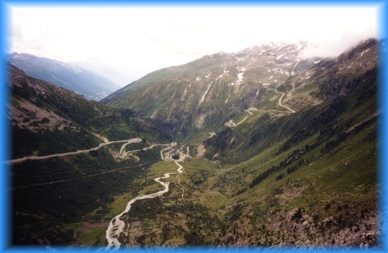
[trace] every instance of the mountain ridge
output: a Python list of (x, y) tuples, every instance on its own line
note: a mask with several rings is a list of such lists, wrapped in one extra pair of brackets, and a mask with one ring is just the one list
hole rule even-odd
[[(183, 65), (162, 69), (151, 73), (104, 98), (101, 102), (112, 106), (130, 108), (140, 112), (146, 117), (159, 118), (176, 125), (175, 131), (183, 136), (191, 132), (198, 132), (206, 128), (211, 129), (222, 125), (235, 114), (260, 103), (260, 98), (268, 87), (273, 87), (283, 82), (291, 76), (312, 67), (317, 58), (307, 59), (302, 59), (298, 56), (306, 45), (306, 43), (298, 44), (284, 44), (274, 46), (264, 45), (247, 49), (234, 53), (220, 53), (209, 55)], [(153, 105), (147, 103), (148, 99), (138, 99), (142, 96), (156, 99)], [(177, 114), (183, 116), (178, 118)], [(183, 102), (182, 106), (177, 105)]]
[(33, 77), (44, 80), (74, 91), (90, 99), (98, 100), (104, 97), (119, 87), (111, 81), (104, 77), (98, 74), (77, 66), (69, 64), (53, 59), (35, 56), (30, 54), (22, 53), (13, 53), (8, 56), (8, 60), (14, 65), (23, 70), (28, 74)]

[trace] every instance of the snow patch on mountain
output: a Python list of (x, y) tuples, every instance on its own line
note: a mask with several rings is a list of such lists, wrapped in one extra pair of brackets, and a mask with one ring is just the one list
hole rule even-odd
[(152, 119), (156, 117), (157, 113), (157, 108), (152, 114), (150, 117)]
[(291, 72), (291, 75), (294, 75), (296, 73), (294, 71), (296, 67), (299, 63), (301, 61), (297, 60)]
[(369, 49), (369, 48), (365, 50), (360, 53), (361, 57), (370, 50)]
[(237, 75), (237, 82), (235, 84), (239, 85), (243, 81), (244, 75), (244, 73), (246, 69), (245, 67), (241, 67), (239, 71), (240, 71)]
[(185, 97), (187, 93), (187, 87), (185, 87), (184, 92), (182, 96), (181, 101), (184, 101)]
[(224, 69), (222, 74), (217, 77), (216, 80), (220, 79), (225, 76), (225, 75), (229, 73), (229, 71), (225, 69)]
[(278, 56), (277, 55), (276, 60), (282, 59), (281, 58), (285, 55), (283, 54), (282, 54)]
[(204, 102), (205, 98), (213, 83), (213, 82), (214, 81), (210, 82), (207, 88), (203, 94), (199, 103), (199, 106)]

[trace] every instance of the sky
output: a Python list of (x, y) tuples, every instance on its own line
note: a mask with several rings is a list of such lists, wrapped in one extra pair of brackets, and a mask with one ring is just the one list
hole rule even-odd
[(337, 55), (361, 40), (372, 37), (379, 38), (378, 8), (374, 6), (352, 7), (263, 7), (256, 6), (244, 7), (167, 7), (76, 7), (10, 6), (10, 52), (27, 53), (67, 62), (76, 61), (95, 61), (101, 63), (122, 73), (131, 81), (140, 78), (150, 72), (161, 68), (183, 64), (209, 54), (220, 52), (236, 52), (248, 47), (271, 42), (288, 42), (307, 41), (318, 46), (310, 51), (305, 52), (305, 56), (321, 56), (328, 57)]

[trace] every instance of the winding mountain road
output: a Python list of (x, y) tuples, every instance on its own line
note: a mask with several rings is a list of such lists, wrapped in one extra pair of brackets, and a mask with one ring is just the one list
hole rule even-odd
[[(180, 174), (184, 173), (184, 167), (178, 162), (183, 162), (187, 157), (191, 157), (189, 154), (189, 147), (186, 148), (186, 153), (183, 152), (183, 148), (176, 149), (177, 143), (173, 142), (169, 144), (153, 144), (145, 148), (128, 151), (125, 150), (128, 145), (142, 142), (142, 138), (133, 138), (125, 140), (110, 141), (105, 137), (95, 134), (102, 142), (97, 146), (92, 148), (41, 156), (33, 155), (7, 161), (10, 164), (15, 164), (24, 162), (30, 160), (43, 160), (58, 157), (62, 157), (71, 156), (98, 150), (103, 147), (112, 144), (123, 143), (116, 158), (123, 160), (127, 158), (129, 154), (136, 152), (148, 150), (158, 146), (168, 146), (161, 150), (160, 153), (161, 160), (166, 161), (174, 161), (177, 167), (177, 172), (164, 173), (163, 177), (158, 177), (153, 180), (158, 183), (164, 188), (160, 191), (144, 195), (139, 195), (128, 202), (125, 209), (111, 220), (106, 231), (106, 238), (108, 242), (107, 250), (112, 248), (116, 249), (120, 248), (121, 244), (118, 237), (123, 233), (126, 237), (128, 233), (124, 231), (126, 224), (121, 218), (122, 216), (130, 211), (132, 205), (139, 200), (156, 198), (164, 194), (169, 191), (169, 186), (170, 182), (161, 181), (168, 178), (172, 175), (177, 174), (177, 184), (182, 188), (182, 199), (184, 196), (184, 189), (180, 181), (179, 173)], [(81, 177), (33, 184), (20, 187), (11, 190), (23, 189), (33, 187), (67, 182), (115, 172), (124, 169), (124, 167), (107, 171), (96, 173)], [(175, 159), (172, 157), (179, 153), (179, 158)]]
[(294, 113), (296, 112), (288, 106), (283, 104), (282, 105), (282, 100), (285, 95), (285, 93), (283, 92), (281, 92), (276, 89), (270, 89), (268, 90), (272, 90), (274, 91), (278, 94), (282, 94), (281, 95), (278, 101), (278, 105), (283, 108), (287, 109), (289, 112)]
[[(125, 150), (128, 145), (142, 142), (142, 138), (133, 138), (125, 140), (110, 141), (102, 136), (98, 136), (102, 143), (95, 147), (89, 149), (85, 149), (74, 151), (41, 156), (37, 156), (33, 155), (8, 161), (6, 162), (10, 164), (15, 164), (24, 162), (28, 160), (43, 160), (58, 157), (62, 157), (71, 156), (98, 150), (103, 147), (112, 144), (123, 143), (116, 158), (125, 160), (128, 156), (128, 155), (135, 152), (144, 151), (160, 146), (168, 146), (161, 150), (160, 153), (161, 160), (166, 161), (174, 161), (177, 167), (176, 172), (165, 173), (162, 177), (158, 177), (153, 180), (158, 183), (164, 188), (157, 192), (144, 195), (139, 195), (128, 202), (125, 209), (111, 220), (106, 231), (106, 238), (108, 242), (107, 250), (112, 248), (117, 249), (122, 245), (118, 238), (123, 233), (126, 237), (128, 233), (124, 231), (126, 224), (121, 218), (122, 216), (130, 211), (132, 205), (139, 200), (156, 198), (164, 194), (169, 191), (169, 186), (170, 182), (161, 181), (168, 178), (172, 175), (177, 174), (177, 184), (182, 188), (182, 198), (184, 198), (184, 189), (181, 183), (179, 175), (184, 173), (184, 167), (179, 163), (184, 161), (186, 157), (191, 157), (189, 154), (189, 147), (186, 148), (186, 153), (183, 152), (183, 148), (176, 149), (178, 143), (174, 142), (167, 144), (153, 144), (145, 148), (128, 151)], [(115, 172), (126, 168), (128, 167), (124, 167), (92, 174), (81, 177), (33, 184), (11, 189), (14, 190), (23, 189), (33, 187), (67, 182)], [(173, 156), (179, 153), (179, 158), (174, 160)]]
[(24, 162), (28, 160), (42, 160), (59, 157), (63, 157), (76, 155), (84, 153), (88, 153), (92, 151), (96, 151), (100, 149), (105, 146), (113, 144), (122, 143), (124, 143), (122, 147), (121, 146), (121, 150), (125, 149), (125, 146), (129, 144), (138, 143), (142, 142), (142, 138), (133, 138), (131, 139), (114, 141), (110, 141), (101, 143), (97, 146), (89, 149), (84, 149), (75, 151), (60, 153), (53, 154), (49, 155), (39, 156), (34, 155), (28, 156), (25, 157), (7, 161), (8, 164), (15, 164)]
[(283, 104), (282, 101), (282, 100), (285, 95), (285, 93), (283, 92), (281, 92), (276, 89), (273, 89), (271, 88), (267, 90), (272, 90), (281, 95), (279, 98), (278, 103), (279, 106), (287, 110), (288, 111), (275, 110), (277, 109), (268, 110), (258, 109), (254, 107), (251, 107), (245, 110), (243, 110), (249, 114), (249, 115), (244, 117), (242, 120), (237, 123), (236, 124), (233, 120), (229, 120), (229, 121), (225, 123), (225, 126), (232, 128), (234, 128), (240, 125), (246, 121), (249, 117), (249, 116), (253, 116), (253, 111), (269, 112), (282, 113), (295, 113), (295, 111), (288, 106)]
[[(89, 152), (93, 150), (97, 150), (102, 147), (108, 145), (116, 143), (125, 143), (120, 147), (120, 151), (116, 158), (117, 159), (127, 159), (128, 155), (136, 152), (149, 150), (159, 146), (168, 146), (171, 144), (153, 144), (147, 147), (140, 149), (128, 151), (125, 151), (126, 146), (130, 144), (142, 142), (142, 138), (134, 138), (126, 140), (113, 141), (109, 141), (106, 137), (99, 135), (95, 133), (92, 133), (102, 141), (104, 141), (99, 146), (89, 149), (85, 150), (81, 150), (70, 152), (54, 154), (43, 156), (30, 156), (8, 161), (8, 163), (20, 163), (29, 160), (41, 160), (48, 159), (56, 157), (62, 157), (74, 155)], [(127, 166), (86, 175), (84, 176), (51, 181), (47, 182), (35, 183), (16, 187), (11, 189), (11, 191), (41, 186), (50, 185), (69, 182), (102, 175), (107, 174), (114, 173), (128, 168), (137, 167), (149, 164), (155, 162), (155, 160), (153, 160), (131, 166)], [(188, 153), (187, 153), (186, 157), (190, 157)], [(189, 152), (188, 146), (186, 151)]]
[(153, 147), (164, 146), (169, 146), (169, 144), (153, 144), (148, 147), (145, 147), (141, 149), (126, 151), (125, 150), (126, 146), (130, 143), (125, 143), (120, 149), (120, 153), (115, 157), (120, 160), (124, 160), (128, 158), (130, 154), (131, 154), (142, 151), (146, 151), (155, 148)]

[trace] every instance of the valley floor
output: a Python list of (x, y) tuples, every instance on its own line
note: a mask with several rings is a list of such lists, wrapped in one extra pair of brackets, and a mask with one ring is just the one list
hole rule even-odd
[[(362, 178), (374, 178), (368, 173), (377, 173), (370, 167), (374, 160), (365, 161), (362, 168), (353, 165), (361, 163), (363, 157), (372, 155), (373, 148), (369, 146), (360, 151), (354, 148), (318, 158), (314, 163), (307, 164), (285, 178), (279, 179), (272, 177), (257, 187), (250, 187), (250, 175), (255, 168), (254, 164), (272, 164), (283, 159), (283, 156), (272, 156), (270, 150), (238, 165), (224, 165), (219, 162), (200, 158), (192, 158), (186, 153), (182, 159), (182, 149), (169, 149), (170, 155), (179, 150), (177, 158), (184, 168), (181, 172), (175, 172), (178, 164), (176, 160), (164, 158), (162, 152), (162, 159), (151, 167), (144, 177), (134, 180), (127, 192), (116, 196), (114, 201), (110, 204), (102, 221), (89, 221), (66, 225), (75, 229), (76, 244), (87, 246), (92, 245), (103, 247), (107, 245), (105, 235), (111, 241), (116, 240), (115, 246), (175, 246), (194, 245), (287, 246), (291, 245), (306, 246), (374, 246), (378, 244), (379, 230), (377, 210), (377, 194), (372, 182), (365, 182)], [(360, 145), (361, 139), (356, 138), (350, 141), (349, 146)], [(114, 219), (123, 221), (118, 230), (113, 228)], [(337, 163), (326, 166), (328, 159), (337, 159)], [(339, 175), (350, 173), (347, 178)], [(110, 223), (107, 231), (109, 220), (116, 216)], [(107, 236), (113, 230), (114, 234)]]

